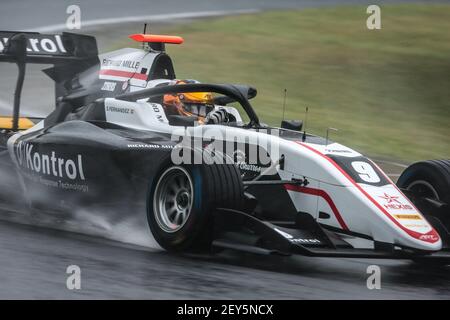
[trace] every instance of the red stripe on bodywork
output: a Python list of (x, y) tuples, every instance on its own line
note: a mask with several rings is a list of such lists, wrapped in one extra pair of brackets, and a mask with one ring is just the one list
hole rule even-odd
[[(374, 199), (360, 186), (332, 159), (319, 151), (308, 145), (298, 141), (296, 143), (319, 155), (331, 163), (335, 167), (363, 194), (395, 224), (409, 235), (414, 238), (423, 241), (433, 243), (437, 242), (439, 240), (439, 236), (435, 230), (430, 226), (432, 230), (424, 235), (420, 233), (406, 228), (402, 225), (395, 219)], [(392, 182), (390, 179), (388, 181)]]
[(336, 206), (329, 195), (329, 194), (324, 191), (325, 190), (304, 187), (296, 185), (288, 184), (284, 185), (287, 190), (294, 191), (311, 195), (322, 197), (328, 204), (332, 210), (336, 218), (340, 225), (343, 230), (349, 230), (340, 213)]
[(100, 76), (101, 75), (112, 76), (127, 78), (129, 79), (132, 78), (142, 80), (147, 80), (147, 75), (145, 74), (138, 73), (134, 72), (130, 72), (117, 70), (107, 69), (103, 69), (99, 71)]

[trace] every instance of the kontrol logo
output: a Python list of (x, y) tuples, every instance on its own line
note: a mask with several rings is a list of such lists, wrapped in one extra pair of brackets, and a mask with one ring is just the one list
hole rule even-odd
[(37, 151), (34, 151), (35, 145), (21, 141), (16, 145), (15, 154), (16, 158), (19, 165), (36, 173), (62, 178), (67, 178), (71, 180), (80, 179), (85, 181), (85, 177), (83, 169), (83, 160), (81, 154), (77, 154), (74, 159), (60, 157), (55, 151), (51, 151), (48, 153), (43, 154)]

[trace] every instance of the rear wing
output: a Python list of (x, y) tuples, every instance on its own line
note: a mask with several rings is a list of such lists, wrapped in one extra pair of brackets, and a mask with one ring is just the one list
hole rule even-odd
[[(54, 34), (44, 34), (33, 32), (0, 31), (0, 62), (5, 62), (16, 63), (18, 67), (18, 76), (14, 98), (14, 106), (11, 130), (16, 131), (21, 129), (19, 116), (21, 95), (26, 69), (26, 64), (30, 63), (47, 64), (53, 64), (54, 68), (44, 71), (57, 82), (70, 78), (75, 74), (80, 72), (98, 63), (98, 51), (96, 39), (91, 36), (70, 33)], [(59, 84), (55, 83), (55, 90)]]
[[(20, 117), (18, 122), (18, 126), (17, 130), (26, 130), (32, 127), (40, 121), (42, 120), (41, 118), (31, 117)], [(13, 118), (11, 117), (4, 116), (0, 116), (0, 130), (12, 130), (13, 124)]]
[(44, 34), (33, 32), (0, 31), (0, 62), (17, 62), (18, 59), (22, 59), (26, 63), (54, 64), (65, 63), (72, 61), (83, 60), (98, 57), (98, 52), (96, 39), (91, 36), (70, 33), (54, 34)]

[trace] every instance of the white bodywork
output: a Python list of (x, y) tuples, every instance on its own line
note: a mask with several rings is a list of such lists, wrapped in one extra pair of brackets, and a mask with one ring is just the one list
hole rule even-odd
[[(286, 161), (286, 173), (280, 172), (281, 176), (287, 177), (290, 173), (303, 175), (316, 182), (317, 190), (311, 191), (312, 186), (290, 190), (289, 192), (298, 210), (302, 209), (303, 198), (317, 197), (318, 202), (313, 214), (321, 223), (330, 225), (337, 228), (369, 236), (377, 241), (395, 244), (425, 250), (440, 250), (442, 245), (441, 240), (437, 233), (403, 193), (396, 186), (390, 179), (386, 177), (389, 183), (383, 186), (374, 186), (363, 183), (357, 183), (331, 159), (327, 155), (337, 150), (346, 150), (351, 152), (345, 153), (347, 157), (360, 157), (359, 153), (336, 143), (327, 146), (293, 142), (286, 150), (286, 159), (298, 159), (298, 161)], [(377, 165), (370, 161), (365, 163), (366, 171), (359, 174), (367, 179), (376, 178), (376, 172), (370, 169)], [(318, 216), (318, 211), (331, 212), (332, 220), (321, 220)]]

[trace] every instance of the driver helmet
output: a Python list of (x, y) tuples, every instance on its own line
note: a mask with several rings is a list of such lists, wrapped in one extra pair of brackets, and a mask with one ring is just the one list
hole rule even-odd
[[(163, 107), (167, 110), (169, 114), (172, 114), (188, 116), (196, 116), (199, 122), (203, 123), (208, 113), (214, 110), (214, 103), (213, 96), (211, 92), (191, 92), (187, 93), (183, 93), (169, 94), (164, 95), (163, 100)], [(175, 80), (168, 84), (171, 85), (179, 85), (183, 84), (200, 83), (195, 80)]]

